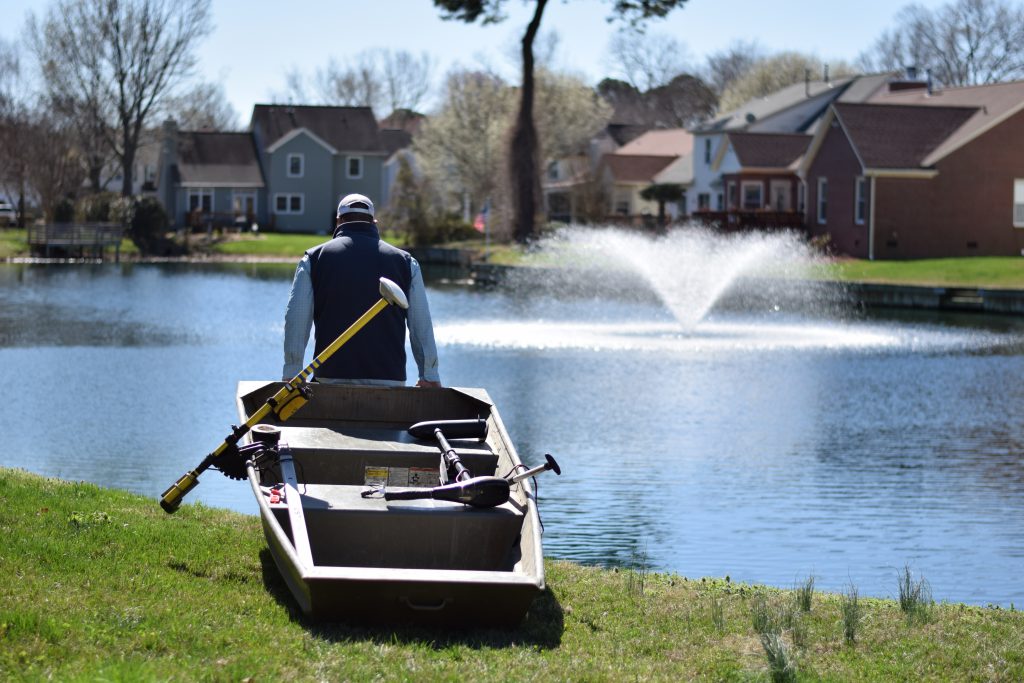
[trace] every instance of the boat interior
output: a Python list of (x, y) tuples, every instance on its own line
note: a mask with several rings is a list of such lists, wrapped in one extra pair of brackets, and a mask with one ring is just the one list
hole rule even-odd
[[(513, 484), (509, 501), (497, 507), (480, 508), (434, 499), (390, 501), (364, 494), (385, 485), (389, 490), (437, 487), (443, 461), (437, 441), (416, 439), (406, 430), (418, 421), (487, 419), (487, 439), (449, 439), (450, 443), (473, 476), (504, 476), (521, 463), (486, 392), (469, 389), (381, 388), (312, 383), (312, 399), (286, 422), (265, 421), (281, 429), (281, 461), (257, 471), (260, 494), (302, 561), (314, 567), (349, 567), (516, 572), (536, 563), (532, 520), (529, 481)], [(250, 416), (283, 385), (277, 382), (246, 382), (239, 385), (239, 415)]]

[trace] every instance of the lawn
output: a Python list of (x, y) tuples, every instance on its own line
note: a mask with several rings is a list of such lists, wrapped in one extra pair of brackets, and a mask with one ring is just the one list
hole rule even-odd
[(836, 279), (845, 281), (934, 286), (1024, 289), (1024, 257), (971, 257), (964, 258), (925, 259), (906, 261), (887, 261), (841, 260), (824, 269), (820, 276), (827, 279)]
[(896, 601), (815, 592), (809, 579), (792, 591), (731, 583), (728, 578), (689, 578), (634, 569), (613, 571), (558, 561), (546, 562), (548, 585), (519, 627), (509, 631), (371, 628), (353, 624), (309, 622), (299, 615), (271, 560), (257, 518), (190, 504), (169, 517), (152, 498), (0, 468), (0, 588), (0, 679), (16, 681), (391, 680), (501, 681), (598, 680), (1019, 680), (1024, 679), (1024, 615), (1017, 611), (923, 601), (905, 612)]

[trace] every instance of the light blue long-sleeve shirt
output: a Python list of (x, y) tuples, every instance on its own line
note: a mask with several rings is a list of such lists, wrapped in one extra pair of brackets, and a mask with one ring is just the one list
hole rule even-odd
[[(283, 380), (289, 381), (305, 367), (304, 356), (313, 322), (314, 301), (309, 256), (304, 255), (297, 266), (285, 314)], [(425, 286), (418, 261), (411, 257), (411, 279), (408, 296), (407, 324), (411, 349), (419, 371), (419, 378), (427, 381), (440, 382), (437, 352)], [(343, 382), (389, 386), (402, 386), (404, 382), (379, 379), (343, 380), (330, 379), (321, 381)]]

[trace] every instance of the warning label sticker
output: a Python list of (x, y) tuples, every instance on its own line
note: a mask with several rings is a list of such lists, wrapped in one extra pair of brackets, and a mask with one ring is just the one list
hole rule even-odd
[(412, 467), (408, 469), (408, 481), (407, 486), (414, 487), (432, 487), (437, 485), (438, 479), (438, 468), (426, 468)]
[(364, 470), (364, 486), (384, 486), (388, 484), (389, 476), (389, 468), (377, 466), (366, 466)]
[(397, 467), (390, 467), (387, 479), (387, 485), (393, 487), (404, 487), (408, 486), (409, 472), (409, 468)]

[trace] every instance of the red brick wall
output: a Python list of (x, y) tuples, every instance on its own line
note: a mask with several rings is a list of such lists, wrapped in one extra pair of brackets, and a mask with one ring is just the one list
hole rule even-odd
[[(867, 224), (869, 217), (867, 207), (865, 211), (865, 221), (863, 225), (855, 224), (855, 180), (862, 172), (860, 164), (850, 144), (838, 123), (827, 131), (806, 179), (806, 223), (812, 237), (829, 235), (831, 247), (837, 252), (861, 258), (868, 257), (868, 241)], [(827, 213), (825, 224), (818, 224), (818, 180), (821, 176), (828, 178)], [(870, 206), (869, 190), (865, 197), (866, 207)]]
[(876, 199), (875, 258), (919, 258), (979, 255), (1021, 255), (1024, 244), (1024, 229), (1012, 227), (1013, 179), (1024, 179), (1024, 112), (1020, 112), (942, 160), (937, 166), (940, 175), (930, 180), (879, 178), (876, 182)]

